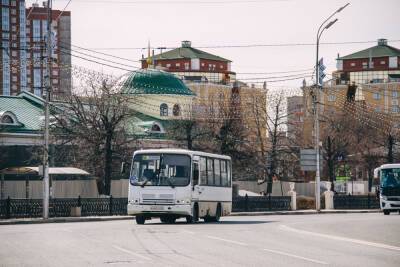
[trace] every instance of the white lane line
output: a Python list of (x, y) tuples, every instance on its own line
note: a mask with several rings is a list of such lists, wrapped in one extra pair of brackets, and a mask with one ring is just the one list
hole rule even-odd
[(182, 230), (182, 233), (185, 233), (193, 235), (195, 234), (195, 232), (186, 230)]
[(148, 257), (142, 255), (126, 249), (120, 247), (115, 245), (111, 246), (116, 249), (129, 254), (143, 259), (146, 260), (151, 261), (152, 259)]
[(355, 239), (331, 235), (318, 233), (302, 230), (295, 229), (285, 225), (281, 225), (280, 228), (284, 230), (290, 231), (302, 234), (311, 235), (319, 237), (332, 239), (335, 240), (354, 243), (358, 244), (363, 245), (379, 248), (391, 250), (400, 251), (400, 247), (394, 246), (389, 245), (381, 243), (371, 242), (368, 241)]
[(217, 240), (226, 242), (238, 245), (244, 246), (248, 246), (248, 244), (236, 241), (225, 239), (213, 236), (206, 236), (207, 238)]
[(272, 253), (286, 256), (303, 260), (307, 261), (324, 265), (326, 265), (329, 263), (321, 261), (313, 259), (300, 256), (293, 254), (288, 253), (280, 251), (268, 249), (262, 249), (265, 251)]

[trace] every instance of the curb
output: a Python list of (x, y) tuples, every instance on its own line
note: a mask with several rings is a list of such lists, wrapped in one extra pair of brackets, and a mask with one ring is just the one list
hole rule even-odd
[(323, 210), (319, 212), (315, 210), (290, 211), (286, 211), (256, 212), (233, 212), (229, 215), (231, 216), (256, 216), (277, 215), (302, 215), (323, 214), (340, 214), (361, 213), (378, 213), (382, 212), (378, 209), (373, 209), (369, 210)]
[(135, 217), (131, 216), (118, 216), (106, 217), (102, 217), (98, 216), (100, 217), (61, 217), (45, 219), (39, 219), (41, 218), (33, 219), (28, 219), (30, 218), (22, 219), (13, 219), (2, 221), (0, 219), (0, 225), (6, 225), (27, 224), (35, 224), (56, 223), (63, 223), (84, 222), (95, 222), (106, 221), (127, 220), (131, 220)]

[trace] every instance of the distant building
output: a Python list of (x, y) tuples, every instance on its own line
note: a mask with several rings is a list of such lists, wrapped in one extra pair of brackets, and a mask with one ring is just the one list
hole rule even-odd
[[(27, 9), (25, 9), (25, 0), (2, 0), (0, 5), (1, 21), (2, 50), (0, 57), (2, 64), (0, 79), (0, 95), (16, 95), (23, 91), (31, 92), (37, 95), (42, 95), (45, 84), (46, 70), (46, 57), (45, 40), (47, 29), (47, 7), (38, 7), (38, 3)], [(69, 94), (71, 90), (71, 74), (70, 70), (71, 60), (70, 50), (71, 44), (71, 27), (70, 12), (66, 11), (52, 10), (52, 15), (53, 61), (51, 77), (54, 94)]]
[(377, 45), (361, 51), (356, 52), (346, 56), (337, 58), (337, 71), (333, 73), (337, 84), (356, 84), (356, 85), (372, 83), (377, 83), (400, 82), (400, 49), (388, 45), (386, 39), (378, 39)]
[(304, 103), (303, 96), (290, 96), (292, 97), (287, 97), (287, 130), (288, 138), (296, 138), (301, 131), (302, 131), (302, 127), (304, 122)]
[[(68, 94), (71, 92), (71, 30), (71, 13), (68, 11), (52, 10), (52, 39), (53, 48), (52, 55), (52, 66), (51, 75), (52, 91), (54, 96)], [(33, 93), (37, 95), (43, 94), (43, 89), (46, 84), (46, 51), (45, 46), (47, 30), (47, 8), (38, 6), (37, 4), (33, 4), (33, 6), (27, 9), (27, 45), (32, 48), (27, 52), (31, 63), (28, 68), (28, 86)]]
[(150, 66), (161, 69), (165, 71), (174, 73), (186, 81), (193, 82), (206, 82), (228, 84), (234, 81), (236, 74), (231, 71), (231, 61), (227, 59), (214, 55), (192, 47), (190, 41), (182, 41), (181, 47), (156, 55), (150, 56), (141, 59), (142, 68), (147, 68)]

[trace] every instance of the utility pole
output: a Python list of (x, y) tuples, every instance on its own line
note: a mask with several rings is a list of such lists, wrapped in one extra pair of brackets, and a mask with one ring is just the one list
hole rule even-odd
[(51, 90), (51, 66), (52, 62), (51, 35), (51, 25), (52, 19), (51, 12), (52, 0), (48, 0), (47, 5), (47, 30), (46, 51), (47, 55), (46, 73), (47, 71), (46, 88), (45, 86), (46, 94), (44, 103), (45, 113), (44, 140), (43, 169), (43, 219), (48, 219), (49, 215), (49, 106)]

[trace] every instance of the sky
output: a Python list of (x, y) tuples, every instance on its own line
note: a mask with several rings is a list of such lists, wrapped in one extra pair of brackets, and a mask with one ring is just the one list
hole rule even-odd
[[(54, 0), (53, 9), (63, 10), (68, 3), (66, 10), (71, 11), (72, 45), (83, 47), (135, 61), (140, 59), (142, 54), (147, 55), (147, 50), (126, 48), (146, 48), (149, 40), (152, 47), (179, 47), (182, 40), (190, 40), (193, 47), (293, 44), (310, 44), (294, 46), (281, 45), (277, 46), (202, 48), (203, 50), (232, 60), (232, 70), (238, 73), (237, 77), (246, 79), (265, 78), (272, 80), (284, 80), (294, 73), (270, 73), (275, 72), (300, 71), (298, 73), (311, 73), (316, 59), (316, 35), (319, 25), (342, 5), (351, 4), (333, 17), (339, 20), (330, 28), (325, 31), (321, 39), (321, 43), (360, 42), (373, 41), (369, 43), (347, 44), (320, 44), (320, 53), (329, 74), (335, 70), (337, 54), (343, 56), (376, 45), (377, 38), (385, 38), (389, 40), (389, 45), (400, 48), (400, 0), (185, 0), (70, 0)], [(115, 75), (122, 75), (124, 71), (106, 67), (74, 58), (71, 63)], [(302, 79), (268, 83), (268, 87), (288, 88), (301, 86)], [(130, 62), (114, 58), (108, 58), (128, 65), (139, 66), (138, 62)], [(99, 57), (105, 57), (104, 55), (86, 52), (73, 47), (74, 50), (84, 52)], [(36, 1), (27, 0), (27, 7)]]

